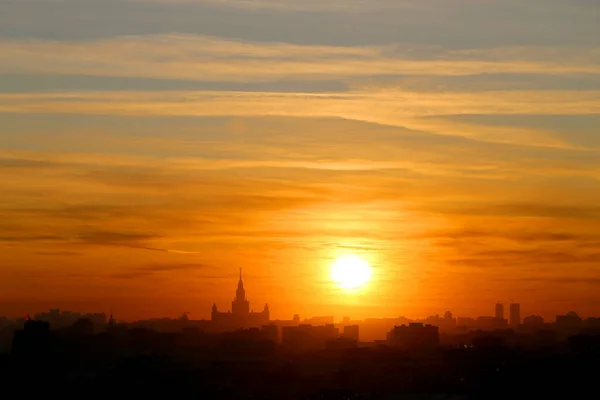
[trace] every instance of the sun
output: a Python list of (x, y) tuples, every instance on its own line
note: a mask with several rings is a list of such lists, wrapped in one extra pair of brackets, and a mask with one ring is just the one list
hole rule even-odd
[(347, 289), (355, 289), (363, 286), (371, 279), (372, 271), (370, 264), (366, 261), (355, 255), (348, 255), (337, 258), (334, 262), (331, 269), (331, 278), (340, 288)]

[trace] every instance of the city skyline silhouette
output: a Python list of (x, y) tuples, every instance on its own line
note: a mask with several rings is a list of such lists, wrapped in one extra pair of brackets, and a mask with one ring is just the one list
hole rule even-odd
[[(569, 325), (582, 328), (586, 325), (590, 327), (600, 326), (600, 317), (591, 316), (582, 319), (574, 310), (564, 314), (556, 314), (555, 319), (545, 319), (538, 314), (522, 314), (520, 303), (511, 302), (505, 314), (505, 303), (499, 301), (494, 304), (493, 313), (491, 306), (489, 314), (474, 317), (454, 315), (451, 310), (446, 310), (441, 318), (439, 313), (424, 318), (402, 316), (379, 318), (352, 319), (348, 315), (338, 319), (334, 316), (306, 316), (301, 319), (299, 314), (294, 314), (292, 318), (284, 319), (270, 319), (270, 306), (266, 303), (261, 311), (255, 312), (246, 293), (241, 267), (236, 291), (230, 308), (220, 309), (216, 302), (212, 304), (210, 317), (206, 319), (198, 319), (190, 318), (190, 312), (183, 311), (178, 318), (159, 316), (146, 320), (130, 321), (121, 321), (121, 323), (144, 323), (144, 321), (180, 321), (189, 322), (195, 320), (203, 324), (203, 329), (213, 332), (227, 332), (241, 329), (258, 328), (272, 324), (283, 326), (296, 326), (313, 323), (320, 325), (343, 324), (363, 324), (375, 321), (402, 321), (406, 324), (415, 323), (425, 323), (439, 328), (447, 333), (456, 333), (477, 330), (485, 330), (489, 331), (505, 329), (519, 330), (522, 328), (539, 330), (543, 328), (561, 329)], [(33, 320), (44, 321), (54, 325), (65, 326), (76, 322), (80, 319), (88, 319), (94, 323), (101, 325), (114, 323), (117, 319), (112, 307), (109, 315), (103, 312), (87, 313), (63, 311), (59, 308), (52, 308), (49, 312), (29, 313), (23, 318), (12, 319), (5, 317), (1, 317), (5, 325), (9, 325), (11, 320), (15, 322)], [(379, 332), (379, 339), (383, 339), (384, 332)]]
[(600, 345), (600, 0), (0, 0), (0, 386), (5, 397), (79, 399), (396, 400), (594, 397)]
[[(520, 321), (520, 304), (512, 303), (506, 320), (503, 303), (494, 304), (495, 317), (456, 318), (449, 312), (417, 322), (402, 318), (373, 321), (356, 321), (347, 317), (336, 323), (332, 317), (319, 317), (301, 320), (299, 316), (290, 321), (265, 321), (261, 318), (253, 318), (240, 275), (232, 309), (224, 313), (213, 312), (213, 320), (193, 321), (185, 313), (178, 319), (162, 318), (125, 324), (106, 314), (80, 314), (53, 309), (12, 323), (0, 318), (0, 377), (19, 387), (32, 378), (37, 384), (26, 390), (29, 397), (58, 392), (64, 398), (106, 398), (118, 387), (119, 395), (159, 398), (166, 396), (188, 396), (200, 398), (321, 399), (343, 400), (352, 399), (378, 400), (416, 396), (426, 399), (443, 396), (457, 399), (504, 398), (516, 390), (526, 396), (581, 395), (590, 391), (593, 385), (591, 374), (600, 357), (600, 318), (583, 319), (573, 312), (557, 317), (555, 322), (549, 323), (532, 316)], [(376, 324), (385, 338), (368, 340)], [(467, 320), (478, 323), (472, 326), (460, 325)], [(555, 383), (550, 386), (544, 384), (550, 377)], [(58, 387), (51, 385), (58, 380), (63, 384)]]

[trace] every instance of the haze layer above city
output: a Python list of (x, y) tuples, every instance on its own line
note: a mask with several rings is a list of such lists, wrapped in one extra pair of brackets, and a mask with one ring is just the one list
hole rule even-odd
[(187, 314), (194, 320), (210, 319), (213, 303), (225, 313), (241, 268), (254, 310), (274, 320), (325, 315), (358, 319), (403, 316), (416, 319), (451, 311), (461, 317), (491, 315), (494, 304), (521, 304), (520, 315), (539, 315), (550, 321), (575, 309), (582, 318), (600, 315), (600, 31), (598, 2), (585, 0), (357, 0), (351, 1), (219, 0), (1, 0), (0, 15), (0, 315), (16, 318), (54, 308), (110, 314), (127, 321)]

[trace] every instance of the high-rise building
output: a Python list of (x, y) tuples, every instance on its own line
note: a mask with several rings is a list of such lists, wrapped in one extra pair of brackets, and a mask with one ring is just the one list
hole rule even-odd
[(245, 291), (243, 282), (241, 268), (240, 271), (240, 275), (236, 292), (236, 296), (232, 302), (232, 306), (231, 310), (233, 314), (248, 314), (250, 311), (250, 305), (245, 295)]
[(504, 318), (504, 304), (500, 303), (497, 303), (495, 306), (495, 318), (498, 320), (503, 320)]
[(456, 329), (456, 325), (457, 321), (453, 316), (452, 312), (448, 311), (444, 313), (444, 318), (439, 321), (438, 327), (439, 327), (441, 331), (453, 331)]
[(346, 338), (354, 340), (357, 342), (359, 341), (359, 326), (357, 325), (345, 325), (343, 329), (343, 336)]
[(506, 329), (508, 325), (508, 321), (505, 318), (504, 308), (504, 304), (499, 302), (495, 305), (495, 315), (492, 322), (493, 329), (498, 330)]
[(216, 330), (229, 330), (242, 328), (257, 327), (268, 325), (270, 320), (270, 311), (268, 305), (265, 305), (262, 312), (254, 312), (250, 310), (250, 304), (246, 296), (240, 268), (240, 275), (236, 292), (236, 296), (232, 302), (231, 312), (219, 312), (216, 304), (213, 304), (211, 315), (211, 319)]
[(510, 324), (512, 328), (518, 328), (521, 324), (520, 308), (520, 304), (516, 303), (512, 303), (514, 304), (510, 304)]

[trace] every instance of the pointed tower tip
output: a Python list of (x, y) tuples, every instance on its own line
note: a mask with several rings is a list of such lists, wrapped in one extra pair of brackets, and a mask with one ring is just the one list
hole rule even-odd
[(240, 268), (240, 275), (239, 280), (242, 281), (242, 268)]

